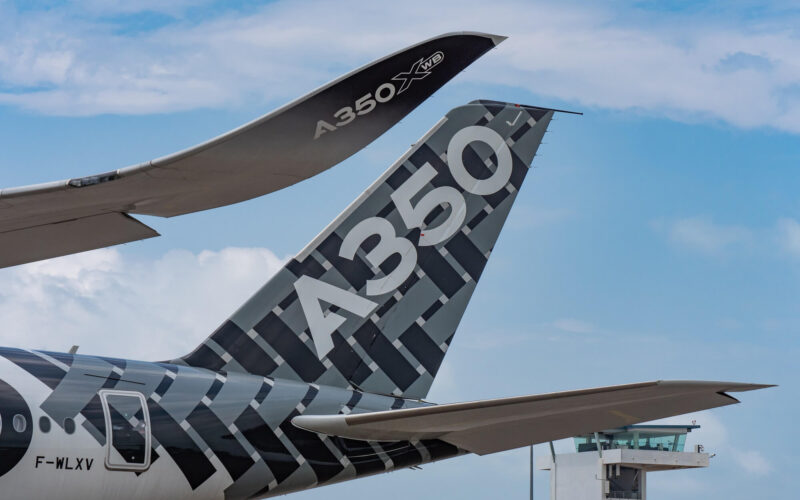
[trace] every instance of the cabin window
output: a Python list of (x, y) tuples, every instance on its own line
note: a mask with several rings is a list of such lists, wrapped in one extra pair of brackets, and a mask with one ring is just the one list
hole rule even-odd
[(24, 433), (27, 428), (27, 420), (24, 416), (20, 414), (15, 414), (12, 420), (12, 425), (14, 430), (18, 433)]
[(51, 422), (49, 418), (45, 416), (41, 416), (39, 420), (39, 427), (41, 432), (46, 433), (50, 432), (51, 428)]
[(67, 434), (72, 434), (74, 433), (76, 428), (75, 421), (71, 418), (67, 417), (64, 421), (64, 429)]
[(100, 394), (104, 413), (106, 428), (106, 467), (112, 469), (142, 471), (149, 467), (151, 450), (150, 422), (145, 399), (140, 393), (130, 391), (102, 390)]

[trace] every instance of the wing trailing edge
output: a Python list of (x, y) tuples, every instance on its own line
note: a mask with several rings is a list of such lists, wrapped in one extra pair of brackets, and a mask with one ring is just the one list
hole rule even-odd
[(467, 451), (483, 455), (606, 429), (734, 404), (740, 402), (726, 393), (747, 391), (771, 387), (767, 385), (724, 382), (680, 381), (656, 381), (582, 390), (460, 403), (351, 415), (300, 415), (291, 420), (295, 426), (311, 431), (344, 438), (374, 441), (399, 441), (429, 439), (440, 439)]
[(0, 268), (22, 264), (94, 249), (102, 248), (160, 236), (156, 231), (127, 214), (113, 212), (20, 229), (0, 234)]

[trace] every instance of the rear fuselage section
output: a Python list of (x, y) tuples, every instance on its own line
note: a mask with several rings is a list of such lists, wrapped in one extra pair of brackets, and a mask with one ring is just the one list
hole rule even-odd
[(316, 434), (292, 426), (291, 419), (298, 414), (329, 414), (354, 413), (418, 406), (422, 403), (356, 391), (231, 371), (221, 372), (181, 365), (14, 349), (0, 349), (0, 490), (5, 498), (104, 498), (227, 499), (267, 497), (372, 474), (403, 468), (457, 455), (460, 450), (439, 440), (385, 443), (350, 440)]

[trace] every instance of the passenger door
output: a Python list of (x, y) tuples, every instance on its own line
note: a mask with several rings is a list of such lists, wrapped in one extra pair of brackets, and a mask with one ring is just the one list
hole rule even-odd
[(101, 390), (99, 393), (103, 408), (106, 427), (106, 453), (105, 464), (108, 469), (117, 470), (143, 471), (149, 468), (151, 457), (151, 431), (149, 414), (144, 396), (138, 392), (115, 390)]

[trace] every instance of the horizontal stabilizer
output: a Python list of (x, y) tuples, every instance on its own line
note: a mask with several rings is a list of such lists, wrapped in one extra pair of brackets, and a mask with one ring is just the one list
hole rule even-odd
[(632, 424), (738, 403), (737, 399), (725, 394), (771, 387), (766, 385), (719, 382), (689, 381), (656, 381), (591, 389), (460, 403), (351, 415), (304, 415), (295, 417), (292, 421), (295, 426), (311, 431), (344, 438), (373, 441), (398, 441), (430, 439), (440, 439), (467, 451), (482, 455)]

